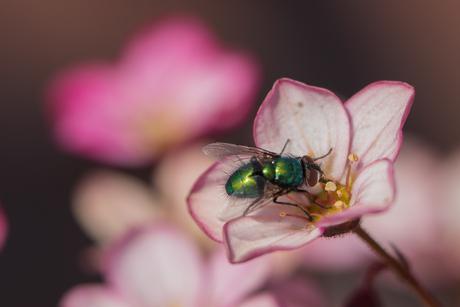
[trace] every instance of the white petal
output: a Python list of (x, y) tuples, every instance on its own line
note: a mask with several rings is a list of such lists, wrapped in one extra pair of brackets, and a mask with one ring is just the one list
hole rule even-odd
[(310, 151), (317, 157), (324, 155), (332, 148), (332, 152), (325, 158), (321, 160), (322, 168), (325, 173), (335, 179), (340, 179), (344, 170), (347, 160), (350, 136), (350, 126), (347, 114), (342, 103), (334, 94), (327, 90), (310, 86), (288, 79), (280, 79), (276, 83), (260, 108), (254, 124), (254, 137), (257, 146), (279, 153), (288, 139), (290, 140), (286, 148), (286, 152), (299, 156), (305, 155)]
[(396, 158), (400, 150), (402, 139), (402, 128), (410, 110), (414, 97), (414, 89), (405, 83), (399, 82), (382, 81), (371, 84), (350, 98), (345, 104), (351, 120), (351, 129), (352, 135), (351, 140), (350, 153), (357, 154), (360, 160), (357, 165), (357, 173), (368, 165), (377, 160), (386, 158), (393, 162)]

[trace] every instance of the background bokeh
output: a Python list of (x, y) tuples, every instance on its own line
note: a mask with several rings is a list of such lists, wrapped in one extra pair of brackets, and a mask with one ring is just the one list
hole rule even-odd
[[(240, 0), (226, 1), (201, 0), (197, 1), (91, 0), (71, 1), (47, 0), (38, 1), (2, 0), (0, 8), (0, 199), (10, 223), (10, 231), (5, 248), (0, 254), (0, 306), (54, 306), (63, 293), (74, 284), (100, 280), (97, 276), (88, 275), (78, 266), (77, 255), (90, 242), (74, 221), (69, 204), (72, 187), (83, 172), (95, 164), (60, 152), (53, 143), (43, 104), (44, 87), (55, 72), (69, 65), (92, 59), (115, 59), (127, 36), (140, 26), (168, 13), (179, 11), (194, 14), (201, 18), (227, 43), (250, 50), (260, 59), (265, 74), (258, 100), (260, 104), (277, 78), (287, 77), (312, 85), (328, 88), (342, 97), (348, 97), (373, 81), (388, 79), (407, 82), (416, 88), (416, 99), (404, 131), (419, 135), (447, 154), (460, 144), (458, 134), (460, 105), (457, 101), (457, 90), (460, 77), (460, 18), (460, 2), (452, 0), (435, 2), (426, 0), (410, 1), (244, 1)], [(241, 136), (243, 131), (250, 131), (253, 123), (249, 123), (226, 141), (248, 142), (249, 138)], [(149, 169), (130, 171), (143, 179), (150, 176)]]

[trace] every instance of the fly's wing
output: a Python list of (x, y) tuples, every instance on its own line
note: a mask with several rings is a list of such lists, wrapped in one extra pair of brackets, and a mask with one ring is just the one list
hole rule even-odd
[(273, 201), (274, 197), (280, 194), (279, 188), (273, 187), (273, 185), (267, 182), (264, 194), (260, 197), (256, 198), (240, 198), (229, 196), (227, 201), (223, 207), (219, 211), (217, 215), (218, 218), (223, 221), (228, 221), (248, 214), (260, 208)]
[(248, 162), (253, 156), (257, 156), (261, 162), (271, 161), (275, 158), (280, 157), (280, 155), (260, 148), (248, 146), (217, 142), (208, 145), (203, 148), (203, 152), (210, 157), (217, 161), (225, 164), (232, 165), (239, 162)]

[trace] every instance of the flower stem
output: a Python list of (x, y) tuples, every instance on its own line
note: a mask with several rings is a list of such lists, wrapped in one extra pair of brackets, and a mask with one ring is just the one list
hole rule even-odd
[(383, 259), (394, 272), (400, 278), (407, 283), (418, 296), (421, 301), (427, 306), (432, 307), (441, 307), (440, 303), (435, 299), (433, 295), (423, 288), (421, 284), (416, 280), (407, 267), (402, 264), (390, 255), (366, 232), (358, 225), (353, 231), (363, 240), (367, 243), (370, 248)]

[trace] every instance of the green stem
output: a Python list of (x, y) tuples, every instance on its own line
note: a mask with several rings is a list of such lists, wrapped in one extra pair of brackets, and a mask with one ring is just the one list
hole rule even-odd
[(422, 286), (413, 276), (408, 269), (390, 255), (367, 233), (358, 225), (353, 231), (363, 240), (364, 240), (373, 251), (383, 259), (394, 272), (398, 276), (411, 287), (413, 291), (417, 294), (419, 298), (426, 306), (433, 307), (441, 307), (440, 303), (425, 289)]

